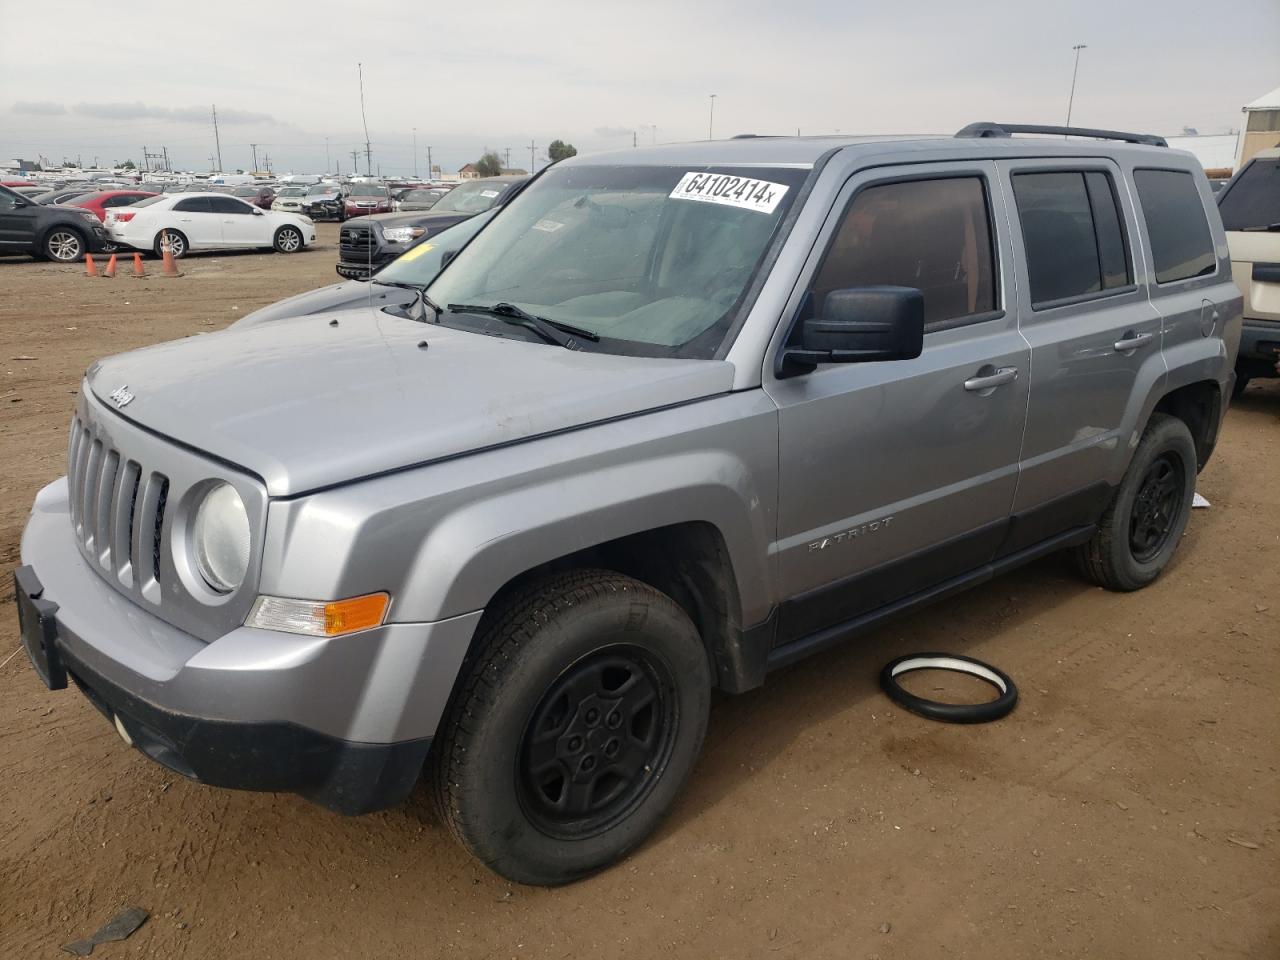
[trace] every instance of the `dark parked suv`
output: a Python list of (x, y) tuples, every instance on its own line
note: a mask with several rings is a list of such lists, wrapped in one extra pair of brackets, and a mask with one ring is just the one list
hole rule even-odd
[(0, 187), (0, 254), (24, 253), (62, 263), (71, 263), (80, 260), (86, 252), (104, 252), (110, 245), (110, 239), (94, 211), (80, 207), (39, 204), (6, 187)]
[(365, 279), (421, 241), (484, 211), (505, 204), (517, 194), (529, 178), (525, 176), (499, 176), (469, 182), (456, 187), (442, 198), (428, 211), (395, 213), (354, 218), (346, 222), (340, 232), (338, 274), (346, 279)]

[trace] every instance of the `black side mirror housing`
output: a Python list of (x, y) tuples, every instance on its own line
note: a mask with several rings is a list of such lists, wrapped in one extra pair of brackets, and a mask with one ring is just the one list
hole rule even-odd
[(802, 322), (799, 345), (786, 348), (780, 358), (778, 374), (783, 377), (796, 375), (814, 369), (819, 363), (842, 363), (915, 359), (923, 350), (924, 318), (923, 293), (915, 288), (885, 285), (834, 290), (827, 294), (819, 314)]

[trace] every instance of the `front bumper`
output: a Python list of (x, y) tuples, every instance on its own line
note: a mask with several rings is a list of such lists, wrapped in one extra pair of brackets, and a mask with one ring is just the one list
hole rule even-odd
[(334, 811), (353, 815), (396, 805), (409, 794), (421, 769), (479, 614), (428, 624), (392, 624), (340, 638), (320, 639), (240, 627), (208, 645), (163, 621), (112, 589), (89, 567), (76, 546), (68, 512), (65, 480), (41, 490), (23, 538), (21, 571), (15, 578), (24, 643), (42, 680), (55, 689), (71, 680), (144, 754), (182, 775), (213, 786), (298, 793)]

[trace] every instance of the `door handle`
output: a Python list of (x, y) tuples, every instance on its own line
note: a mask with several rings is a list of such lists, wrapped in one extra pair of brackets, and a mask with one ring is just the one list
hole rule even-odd
[(1000, 367), (993, 374), (975, 377), (968, 379), (964, 382), (964, 390), (972, 392), (979, 392), (992, 389), (1014, 381), (1017, 377), (1018, 371), (1016, 367)]
[(1154, 338), (1154, 334), (1150, 333), (1143, 333), (1123, 338), (1114, 344), (1114, 349), (1119, 352), (1124, 353), (1129, 353), (1151, 342)]

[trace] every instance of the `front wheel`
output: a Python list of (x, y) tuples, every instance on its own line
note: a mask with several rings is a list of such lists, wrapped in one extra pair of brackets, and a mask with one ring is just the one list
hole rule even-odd
[(274, 239), (274, 250), (283, 253), (295, 253), (303, 247), (303, 237), (301, 232), (298, 228), (291, 226), (283, 226), (277, 230)]
[(1190, 431), (1181, 419), (1156, 413), (1143, 434), (1128, 469), (1102, 517), (1092, 539), (1077, 549), (1076, 559), (1083, 576), (1095, 583), (1115, 591), (1133, 591), (1153, 582), (1168, 565), (1188, 523), (1197, 472), (1197, 454)]
[(47, 259), (60, 263), (73, 263), (78, 261), (84, 256), (86, 248), (84, 237), (77, 230), (66, 227), (56, 227), (46, 236), (43, 246), (43, 254)]
[(523, 884), (558, 885), (589, 874), (622, 858), (654, 830), (693, 768), (705, 734), (710, 702), (711, 670), (703, 643), (686, 613), (671, 598), (631, 578), (605, 571), (580, 571), (550, 577), (525, 588), (501, 607), (480, 639), (479, 653), (466, 672), (434, 752), (434, 787), (439, 806), (456, 837), (476, 857), (500, 875)]

